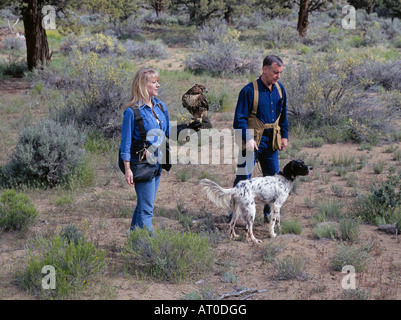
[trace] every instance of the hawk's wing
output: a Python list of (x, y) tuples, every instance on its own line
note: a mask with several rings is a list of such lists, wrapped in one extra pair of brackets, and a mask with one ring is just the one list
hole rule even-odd
[(203, 108), (207, 110), (209, 109), (209, 107), (207, 99), (204, 95), (200, 94), (197, 99), (197, 107), (199, 108)]
[(187, 109), (192, 115), (195, 110), (194, 109), (195, 101), (194, 96), (191, 95), (186, 93), (182, 97), (182, 103), (183, 107)]

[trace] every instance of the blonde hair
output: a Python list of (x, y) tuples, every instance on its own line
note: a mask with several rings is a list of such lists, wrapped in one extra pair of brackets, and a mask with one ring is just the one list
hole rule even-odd
[(154, 76), (158, 81), (160, 77), (158, 72), (151, 68), (142, 68), (137, 71), (133, 79), (132, 86), (131, 96), (131, 100), (128, 106), (137, 105), (138, 103), (142, 104), (146, 101), (149, 101), (150, 97), (147, 88), (147, 83), (150, 76)]

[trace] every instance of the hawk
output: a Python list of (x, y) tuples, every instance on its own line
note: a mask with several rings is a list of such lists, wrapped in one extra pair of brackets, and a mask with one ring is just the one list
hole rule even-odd
[(208, 118), (207, 119), (207, 114), (209, 107), (207, 99), (203, 94), (203, 92), (208, 92), (205, 86), (200, 84), (196, 84), (186, 92), (182, 97), (182, 101), (183, 107), (187, 109), (192, 116), (193, 121), (199, 120), (202, 124), (202, 128), (212, 128), (211, 124)]

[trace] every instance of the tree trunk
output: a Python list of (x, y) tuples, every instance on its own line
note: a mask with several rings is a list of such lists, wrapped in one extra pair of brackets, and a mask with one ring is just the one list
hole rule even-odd
[(22, 13), (24, 26), (25, 30), (26, 46), (27, 50), (27, 58), (28, 68), (31, 72), (35, 68), (37, 68), (39, 64), (43, 65), (45, 64), (47, 65), (50, 59), (49, 53), (49, 49), (45, 30), (42, 26), (42, 0), (24, 0), (23, 3)]
[(196, 16), (196, 9), (192, 9), (191, 11), (191, 8), (189, 13), (190, 15), (189, 21), (190, 20), (191, 22), (195, 20)]
[(159, 16), (163, 9), (163, 1), (161, 0), (155, 0), (154, 5), (155, 10), (157, 18), (158, 16), (159, 18)]
[(373, 1), (369, 4), (368, 9), (368, 14), (372, 14), (374, 11), (375, 4)]
[(298, 22), (297, 29), (301, 38), (303, 38), (306, 34), (308, 26), (308, 12), (309, 14), (308, 8), (309, 4), (309, 0), (301, 0), (300, 3), (300, 7), (298, 15)]
[(231, 25), (232, 23), (232, 18), (233, 10), (231, 6), (228, 6), (228, 7), (224, 14), (224, 18), (227, 24), (227, 25)]

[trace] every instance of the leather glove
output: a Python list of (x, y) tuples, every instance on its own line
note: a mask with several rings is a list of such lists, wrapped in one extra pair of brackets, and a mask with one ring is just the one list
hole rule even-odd
[(201, 129), (202, 125), (202, 124), (203, 123), (198, 120), (194, 120), (192, 121), (188, 124), (188, 128), (191, 129), (192, 129), (197, 132)]
[(179, 132), (185, 129), (192, 129), (197, 132), (201, 129), (202, 123), (198, 120), (194, 120), (189, 123), (178, 124), (177, 127), (177, 134), (181, 133)]

